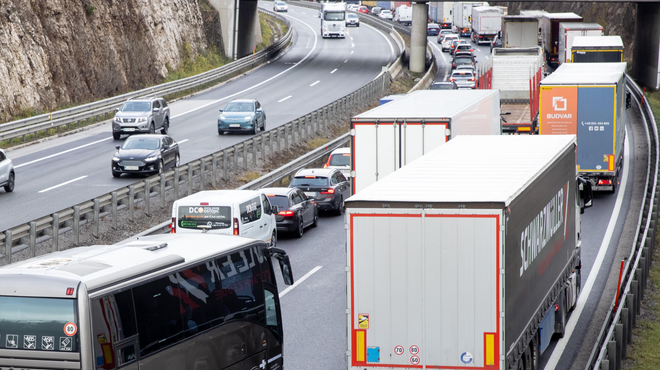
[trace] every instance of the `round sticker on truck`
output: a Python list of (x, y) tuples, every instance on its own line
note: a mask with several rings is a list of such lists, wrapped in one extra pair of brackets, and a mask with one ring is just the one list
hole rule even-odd
[(465, 364), (469, 364), (471, 363), (473, 359), (472, 355), (468, 352), (463, 352), (460, 357), (461, 361)]
[(73, 336), (75, 335), (77, 331), (77, 327), (74, 323), (70, 322), (68, 323), (66, 323), (64, 327), (64, 333), (68, 336)]

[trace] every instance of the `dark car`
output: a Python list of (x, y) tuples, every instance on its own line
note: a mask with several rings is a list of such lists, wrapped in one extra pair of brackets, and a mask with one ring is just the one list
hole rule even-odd
[(492, 52), (493, 48), (498, 48), (502, 47), (502, 41), (499, 35), (494, 37), (490, 44), (490, 50), (492, 54)]
[(440, 26), (439, 28), (438, 24), (432, 23), (428, 24), (427, 25), (427, 36), (436, 36), (438, 35), (440, 31)]
[(318, 208), (315, 202), (307, 197), (299, 188), (290, 188), (274, 187), (260, 189), (261, 193), (267, 196), (271, 205), (278, 207), (278, 212), (275, 216), (278, 234), (280, 231), (293, 233), (298, 238), (302, 237), (305, 227), (309, 226), (318, 227)]
[(179, 147), (177, 143), (168, 135), (148, 134), (149, 135), (131, 136), (120, 146), (116, 146), (117, 151), (112, 158), (112, 173), (114, 177), (119, 177), (122, 173), (139, 174), (153, 174), (162, 173), (165, 169), (179, 166), (180, 162)]
[(434, 82), (430, 85), (429, 90), (451, 90), (458, 89), (458, 87), (456, 83), (452, 81), (437, 81), (439, 82)]
[(340, 215), (344, 213), (344, 200), (350, 196), (350, 185), (340, 170), (332, 168), (325, 169), (319, 168), (314, 169), (305, 169), (299, 170), (291, 181), (289, 187), (294, 188), (298, 188), (304, 192), (307, 196), (315, 201), (319, 209), (323, 211), (331, 210)]
[(453, 70), (462, 65), (474, 66), (476, 62), (476, 60), (474, 56), (470, 53), (464, 52), (459, 52), (454, 55), (451, 68)]
[(220, 115), (218, 119), (218, 134), (222, 135), (226, 132), (246, 132), (256, 134), (258, 128), (264, 132), (266, 125), (266, 115), (264, 109), (258, 101), (253, 99), (237, 99), (229, 102), (224, 109), (220, 110)]
[(472, 45), (466, 42), (465, 43), (461, 43), (457, 44), (452, 53), (465, 52), (473, 53), (473, 49)]

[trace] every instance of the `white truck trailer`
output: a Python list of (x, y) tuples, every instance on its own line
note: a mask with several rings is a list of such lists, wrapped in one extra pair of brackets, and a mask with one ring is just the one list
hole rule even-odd
[(572, 54), (571, 49), (573, 43), (573, 39), (578, 36), (603, 36), (603, 28), (600, 24), (594, 23), (572, 22), (563, 22), (559, 24), (559, 64), (570, 63)]
[(471, 20), (472, 22), (471, 36), (472, 41), (478, 44), (484, 43), (490, 43), (495, 36), (501, 31), (502, 21), (504, 14), (503, 10), (499, 7), (485, 6), (480, 7), (473, 7)]
[(452, 26), (456, 33), (463, 37), (470, 37), (471, 28), (472, 8), (474, 7), (488, 5), (484, 2), (454, 2), (453, 5), (453, 26)]
[(419, 90), (351, 118), (351, 164), (352, 190), (354, 194), (459, 135), (501, 135), (499, 90)]
[(501, 136), (463, 136), (455, 139), (346, 200), (347, 294), (348, 370), (389, 368), (406, 369), (537, 369), (539, 359), (554, 335), (563, 336), (569, 311), (575, 306), (580, 291), (580, 199), (588, 200), (588, 184), (581, 193), (575, 165), (577, 143), (572, 135), (544, 136), (505, 135)]
[(506, 48), (516, 48), (533, 47), (538, 45), (538, 35), (539, 25), (538, 18), (529, 16), (503, 16), (501, 30), (502, 38), (502, 46)]
[(576, 36), (573, 40), (573, 44), (571, 48), (571, 63), (577, 63), (606, 62), (623, 62), (624, 45), (620, 36), (612, 35), (610, 36)]

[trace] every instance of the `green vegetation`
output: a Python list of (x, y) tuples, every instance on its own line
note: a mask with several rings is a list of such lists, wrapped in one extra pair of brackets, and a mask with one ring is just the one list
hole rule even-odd
[(271, 44), (272, 35), (272, 31), (267, 18), (273, 18), (269, 16), (261, 13), (259, 15), (260, 25), (262, 37), (262, 42), (256, 45), (255, 52), (261, 51), (267, 47)]
[(317, 137), (307, 141), (307, 145), (310, 149), (314, 149), (322, 146), (328, 143), (330, 141), (326, 138), (322, 137)]
[(162, 82), (169, 82), (189, 77), (217, 68), (231, 62), (230, 58), (225, 57), (223, 53), (214, 47), (210, 47), (202, 52), (193, 59), (191, 47), (187, 42), (180, 46), (180, 50), (182, 57), (182, 61), (179, 68), (175, 69), (170, 69), (168, 65), (168, 75)]
[(652, 92), (647, 92), (646, 91), (645, 96), (652, 108), (655, 118), (656, 116), (656, 121), (660, 115), (660, 91), (654, 91)]
[(94, 13), (95, 9), (95, 7), (90, 4), (89, 3), (86, 7), (86, 11), (87, 15), (91, 15), (90, 16)]

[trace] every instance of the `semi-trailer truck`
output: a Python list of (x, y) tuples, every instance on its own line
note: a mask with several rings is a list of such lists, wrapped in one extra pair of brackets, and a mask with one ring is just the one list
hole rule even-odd
[(470, 36), (472, 41), (478, 44), (491, 42), (496, 35), (501, 31), (502, 17), (505, 15), (501, 7), (483, 6), (481, 7), (472, 7), (472, 16), (471, 20), (472, 24), (471, 32)]
[(559, 50), (558, 48), (559, 63), (571, 63), (571, 48), (575, 37), (580, 36), (603, 36), (603, 28), (599, 23), (573, 22), (562, 22), (559, 26)]
[(503, 16), (502, 19), (501, 33), (502, 37), (502, 46), (506, 48), (516, 48), (533, 47), (538, 45), (538, 33), (539, 25), (538, 18), (529, 16)]
[(574, 13), (547, 13), (542, 16), (542, 20), (541, 24), (543, 45), (546, 55), (546, 63), (554, 67), (559, 66), (559, 24), (562, 22), (582, 22), (582, 17)]
[(345, 221), (347, 253), (347, 369), (354, 370), (390, 368), (405, 369), (537, 369), (540, 357), (555, 336), (562, 337), (571, 311), (579, 297), (581, 282), (580, 212), (582, 208), (591, 205), (588, 185), (578, 179), (575, 166), (576, 142), (573, 135), (540, 136), (505, 135), (501, 136), (461, 136), (427, 154), (405, 167), (347, 199)]
[(568, 63), (560, 66), (557, 70), (541, 81), (540, 92), (540, 106), (539, 135), (569, 134), (577, 136), (578, 147), (576, 164), (579, 174), (590, 181), (594, 191), (603, 191), (614, 192), (617, 188), (620, 171), (623, 165), (626, 116), (625, 111), (627, 98), (625, 76), (626, 63)]
[(352, 190), (354, 194), (459, 135), (501, 135), (500, 110), (500, 96), (498, 90), (420, 90), (394, 100), (351, 118), (351, 170)]
[(472, 17), (472, 11), (473, 7), (475, 7), (487, 5), (487, 3), (481, 2), (453, 2), (453, 20), (454, 24), (453, 27), (457, 33), (462, 37), (470, 37), (471, 29), (472, 25), (471, 21)]
[(575, 36), (571, 51), (572, 55), (571, 62), (576, 63), (603, 62), (623, 62), (623, 57), (624, 45), (620, 36)]

